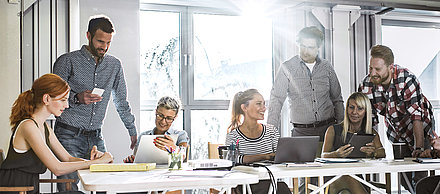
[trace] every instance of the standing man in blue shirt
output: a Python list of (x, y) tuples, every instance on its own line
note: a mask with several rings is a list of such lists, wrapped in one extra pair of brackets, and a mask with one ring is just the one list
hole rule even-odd
[[(82, 158), (90, 158), (89, 153), (95, 144), (99, 151), (106, 152), (104, 140), (102, 136), (101, 129), (111, 94), (117, 111), (120, 117), (128, 131), (131, 140), (131, 144), (130, 148), (133, 149), (137, 141), (137, 132), (135, 124), (135, 118), (131, 111), (129, 103), (127, 100), (127, 89), (122, 66), (120, 60), (112, 55), (106, 54), (110, 46), (114, 30), (111, 20), (105, 16), (101, 15), (92, 17), (89, 22), (87, 36), (89, 44), (84, 46), (79, 50), (64, 54), (58, 58), (53, 67), (53, 72), (66, 80), (71, 88), (69, 103), (70, 107), (64, 110), (63, 114), (56, 118), (55, 130), (55, 134), (66, 149), (72, 156)], [(75, 179), (78, 183), (78, 178), (76, 173), (71, 173), (57, 178), (62, 178)], [(91, 93), (94, 88), (99, 88), (104, 90), (102, 95), (95, 94)], [(60, 184), (58, 186), (59, 191), (65, 191), (65, 186)], [(78, 187), (75, 183), (72, 189), (77, 191)]]

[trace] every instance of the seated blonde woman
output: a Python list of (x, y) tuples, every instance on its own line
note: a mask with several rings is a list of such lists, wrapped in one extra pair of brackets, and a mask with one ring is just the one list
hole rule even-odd
[[(344, 116), (344, 122), (329, 127), (326, 132), (323, 146), (322, 157), (327, 158), (347, 158), (354, 148), (348, 143), (353, 134), (376, 134), (376, 135), (373, 141), (360, 148), (360, 151), (366, 153), (366, 155), (370, 157), (381, 158), (385, 157), (385, 151), (376, 132), (372, 128), (372, 113), (370, 101), (363, 93), (355, 92), (348, 98)], [(366, 193), (366, 191), (361, 183), (349, 176), (343, 176), (329, 186), (329, 193), (344, 194), (348, 193), (359, 194)]]

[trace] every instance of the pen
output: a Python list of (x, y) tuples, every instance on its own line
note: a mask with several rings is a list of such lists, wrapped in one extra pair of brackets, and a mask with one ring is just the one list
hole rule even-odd
[(168, 152), (168, 153), (172, 153), (168, 147), (169, 146), (164, 145), (166, 146), (164, 146), (165, 148)]

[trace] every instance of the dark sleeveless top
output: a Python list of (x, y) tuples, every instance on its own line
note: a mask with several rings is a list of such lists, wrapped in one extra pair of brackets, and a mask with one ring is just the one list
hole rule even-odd
[[(6, 159), (1, 163), (0, 168), (0, 186), (33, 186), (34, 190), (27, 193), (39, 193), (39, 174), (42, 174), (46, 172), (47, 168), (36, 155), (32, 148), (24, 153), (17, 153), (13, 148), (13, 137), (16, 131), (16, 128), (11, 136), (8, 152)], [(44, 123), (46, 143), (50, 148), (49, 137), (49, 132), (46, 123)], [(35, 120), (31, 119), (38, 126), (38, 125)], [(2, 194), (7, 192), (1, 192)], [(13, 193), (18, 193), (16, 192), (10, 192)]]
[[(349, 141), (353, 135), (353, 133), (348, 132), (346, 136), (345, 142), (343, 139), (342, 133), (343, 129), (341, 124), (335, 124), (333, 125), (334, 129), (334, 133), (335, 131), (333, 146), (332, 151), (334, 151), (341, 147), (342, 146), (348, 144)], [(365, 131), (359, 131), (358, 134), (366, 134)]]

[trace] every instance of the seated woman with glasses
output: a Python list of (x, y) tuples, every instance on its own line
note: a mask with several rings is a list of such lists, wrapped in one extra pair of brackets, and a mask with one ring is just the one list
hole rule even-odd
[[(188, 146), (189, 139), (186, 131), (179, 130), (175, 130), (170, 128), (173, 122), (176, 118), (180, 109), (181, 105), (179, 100), (171, 97), (165, 96), (160, 99), (157, 104), (155, 115), (155, 128), (141, 133), (138, 138), (137, 144), (134, 149), (134, 154), (129, 156), (123, 160), (126, 163), (131, 163), (134, 161), (136, 152), (139, 145), (140, 140), (143, 135), (164, 135), (166, 138), (157, 138), (154, 140), (155, 146), (162, 150), (166, 151), (165, 146), (170, 147), (176, 148), (176, 146), (181, 146), (187, 148)], [(174, 135), (175, 133), (178, 137), (175, 143), (170, 135)]]
[[(368, 98), (362, 93), (358, 92), (351, 94), (347, 101), (343, 122), (339, 124), (335, 124), (327, 129), (323, 145), (322, 158), (344, 158), (348, 157), (354, 148), (348, 143), (353, 134), (376, 134), (376, 135), (372, 142), (360, 148), (360, 151), (366, 153), (367, 156), (378, 158), (382, 158), (385, 157), (385, 151), (380, 141), (379, 135), (372, 128), (372, 115), (371, 104)], [(336, 193), (340, 194), (351, 193), (361, 194), (366, 192), (362, 184), (353, 178), (345, 175), (341, 177), (329, 186), (329, 193)]]

